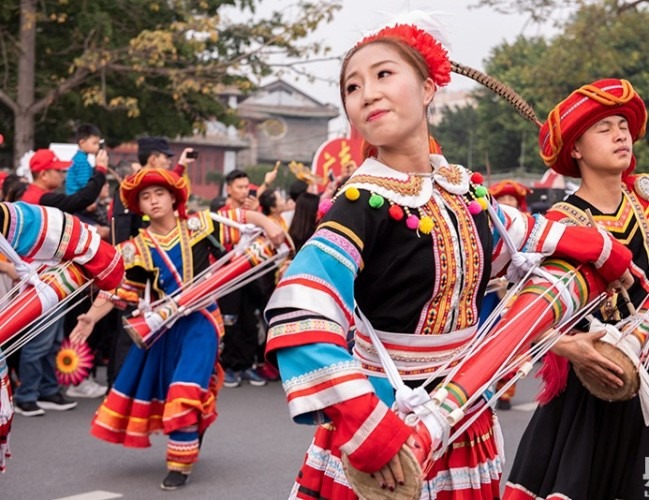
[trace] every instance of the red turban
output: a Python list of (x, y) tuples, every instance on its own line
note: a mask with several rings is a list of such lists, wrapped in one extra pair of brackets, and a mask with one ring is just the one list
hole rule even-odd
[(160, 168), (145, 167), (136, 173), (129, 176), (122, 183), (120, 189), (120, 197), (126, 208), (137, 214), (142, 215), (139, 204), (139, 193), (144, 189), (150, 186), (161, 186), (167, 189), (174, 195), (176, 199), (174, 207), (178, 212), (179, 216), (184, 219), (186, 218), (186, 209), (185, 205), (189, 195), (189, 189), (186, 180), (174, 172)]
[(527, 212), (526, 196), (532, 191), (525, 186), (512, 180), (504, 180), (490, 186), (489, 191), (492, 196), (497, 199), (502, 196), (507, 195), (515, 197), (518, 203), (518, 208), (520, 211)]
[[(574, 91), (551, 111), (539, 134), (540, 154), (545, 164), (560, 174), (577, 178), (581, 176), (577, 162), (571, 155), (575, 142), (587, 129), (600, 120), (610, 115), (621, 115), (627, 120), (633, 142), (643, 137), (646, 131), (647, 113), (645, 104), (628, 81), (617, 79), (604, 79), (582, 87)], [(625, 177), (635, 169), (636, 159), (633, 155), (629, 167), (624, 173)]]

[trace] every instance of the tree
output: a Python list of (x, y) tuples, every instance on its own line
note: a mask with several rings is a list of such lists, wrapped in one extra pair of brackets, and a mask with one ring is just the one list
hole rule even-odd
[(533, 22), (542, 23), (552, 18), (552, 14), (558, 10), (565, 9), (578, 10), (589, 5), (606, 3), (610, 5), (614, 11), (618, 14), (633, 10), (645, 4), (649, 3), (649, 0), (607, 0), (603, 3), (602, 0), (510, 0), (479, 0), (473, 8), (490, 7), (501, 13), (509, 14), (516, 13), (528, 15)]
[[(649, 11), (645, 8), (620, 10), (619, 2), (601, 1), (583, 5), (563, 27), (562, 33), (550, 40), (521, 37), (511, 44), (504, 43), (492, 50), (485, 66), (486, 72), (507, 84), (517, 91), (531, 104), (540, 120), (544, 120), (552, 108), (576, 88), (601, 78), (614, 77), (628, 79), (642, 97), (649, 100), (649, 56), (644, 45), (649, 36)], [(495, 170), (498, 166), (511, 166), (514, 159), (521, 157), (521, 145), (524, 145), (526, 168), (545, 168), (538, 158), (538, 128), (518, 118), (514, 119), (508, 105), (485, 89), (476, 92), (479, 136), (478, 147), (487, 152)], [(634, 145), (639, 171), (646, 171), (642, 159), (649, 154), (649, 143), (646, 138)]]
[[(485, 87), (480, 87), (473, 94), (477, 104), (477, 122), (475, 151), (483, 165), (488, 160), (494, 172), (504, 172), (523, 166), (528, 170), (539, 170), (543, 167), (535, 153), (538, 130), (531, 122), (522, 118), (511, 104)], [(547, 42), (539, 37), (528, 39), (520, 36), (512, 44), (504, 43), (492, 50), (485, 64), (486, 73), (520, 94), (534, 110), (538, 97), (543, 90), (543, 83), (537, 79), (534, 71), (535, 65), (541, 58), (547, 49)]]
[(339, 7), (339, 0), (325, 0), (315, 3), (300, 1), (295, 11), (274, 12), (269, 18), (228, 24), (219, 17), (219, 10), (227, 5), (254, 13), (256, 0), (94, 0), (90, 2), (71, 2), (64, 0), (5, 0), (0, 8), (0, 107), (3, 111), (2, 124), (7, 126), (7, 114), (13, 118), (14, 158), (18, 158), (36, 142), (42, 145), (52, 139), (67, 140), (72, 129), (71, 120), (91, 121), (99, 125), (108, 136), (119, 142), (142, 132), (173, 136), (200, 130), (207, 118), (216, 118), (227, 123), (237, 123), (237, 118), (220, 97), (227, 91), (248, 92), (256, 79), (273, 72), (273, 55), (305, 59), (326, 49), (319, 43), (306, 44), (302, 40), (322, 22), (328, 22)]
[(442, 110), (442, 118), (439, 124), (431, 127), (431, 134), (440, 145), (445, 156), (451, 163), (461, 164), (471, 169), (476, 169), (484, 164), (481, 158), (476, 157), (476, 142), (478, 123), (477, 109), (471, 105), (459, 107), (447, 107)]

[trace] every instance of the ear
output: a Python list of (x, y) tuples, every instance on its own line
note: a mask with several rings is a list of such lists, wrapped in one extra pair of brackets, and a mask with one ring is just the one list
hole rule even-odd
[(579, 160), (583, 158), (582, 154), (579, 152), (578, 148), (577, 143), (575, 143), (572, 148), (571, 153), (571, 157), (576, 160)]
[(432, 101), (436, 92), (436, 85), (431, 78), (427, 78), (424, 82), (423, 90), (424, 92), (423, 97), (424, 95), (424, 102), (425, 106), (429, 106)]

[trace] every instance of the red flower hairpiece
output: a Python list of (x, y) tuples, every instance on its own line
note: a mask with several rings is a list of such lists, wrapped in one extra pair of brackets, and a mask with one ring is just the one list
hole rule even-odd
[(429, 75), (438, 87), (446, 86), (450, 81), (451, 65), (446, 49), (429, 33), (413, 25), (407, 24), (397, 24), (390, 27), (385, 27), (378, 32), (362, 39), (356, 46), (356, 48), (371, 42), (386, 38), (394, 38), (403, 42), (421, 54), (427, 64)]

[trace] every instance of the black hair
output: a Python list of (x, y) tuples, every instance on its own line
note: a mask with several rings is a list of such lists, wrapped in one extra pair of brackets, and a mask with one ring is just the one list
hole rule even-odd
[(9, 173), (5, 179), (2, 186), (2, 196), (5, 201), (7, 201), (8, 194), (12, 187), (19, 182), (23, 180), (20, 176), (14, 173)]
[(289, 196), (293, 201), (297, 201), (297, 198), (302, 194), (307, 191), (308, 187), (307, 183), (301, 180), (295, 180), (289, 187), (288, 192)]
[(214, 198), (213, 198), (211, 202), (210, 203), (210, 211), (212, 212), (216, 212), (226, 204), (227, 200), (227, 198), (222, 196), (218, 196)]
[(296, 252), (302, 247), (315, 231), (317, 223), (316, 219), (320, 199), (319, 195), (306, 192), (297, 197), (295, 211), (288, 232), (294, 243)]
[(90, 137), (95, 136), (101, 138), (101, 133), (99, 129), (93, 124), (86, 123), (77, 127), (75, 136), (77, 143)]
[(235, 169), (228, 173), (225, 178), (225, 181), (227, 185), (231, 185), (234, 181), (234, 180), (242, 178), (248, 178), (248, 174), (244, 171), (237, 169)]
[(277, 202), (276, 193), (276, 189), (265, 189), (259, 197), (259, 203), (261, 208), (264, 215), (268, 215), (271, 213), (271, 209), (276, 206), (276, 200)]
[(6, 192), (4, 188), (6, 184), (6, 178), (5, 180), (5, 184), (3, 184), (3, 193), (4, 201), (11, 202), (19, 201), (22, 197), (30, 184), (19, 178), (16, 182), (11, 183)]

